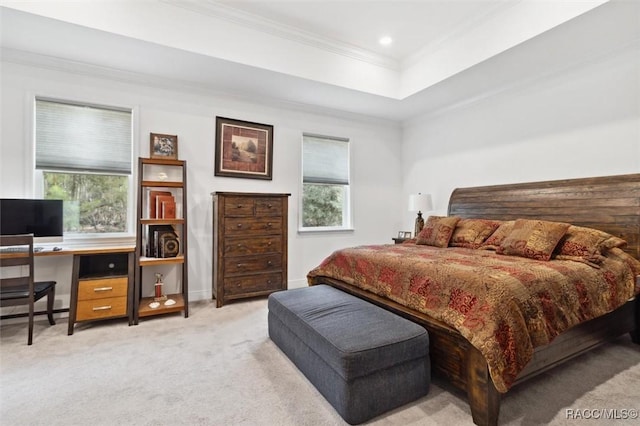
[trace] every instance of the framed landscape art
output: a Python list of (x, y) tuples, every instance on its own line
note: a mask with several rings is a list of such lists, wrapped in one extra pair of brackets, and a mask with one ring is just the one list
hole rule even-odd
[(221, 117), (216, 117), (215, 166), (215, 176), (221, 176), (272, 180), (273, 125), (262, 124)]

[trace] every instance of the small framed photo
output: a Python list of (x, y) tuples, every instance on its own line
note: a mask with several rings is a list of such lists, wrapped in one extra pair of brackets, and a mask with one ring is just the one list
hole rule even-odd
[(403, 231), (399, 231), (398, 234), (397, 238), (405, 238), (405, 232)]
[(409, 231), (404, 231), (403, 234), (403, 238), (408, 239), (412, 238), (412, 233)]
[(216, 117), (215, 164), (215, 176), (221, 176), (272, 180), (273, 151), (273, 125), (256, 123), (221, 117)]
[(178, 139), (177, 135), (171, 135), (152, 133), (150, 135), (150, 158), (157, 159), (169, 159), (178, 160)]

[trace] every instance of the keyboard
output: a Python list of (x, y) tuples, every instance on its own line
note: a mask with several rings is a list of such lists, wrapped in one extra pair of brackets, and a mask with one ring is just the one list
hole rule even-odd
[(8, 247), (4, 247), (0, 249), (0, 253), (19, 253), (28, 252), (28, 247), (22, 246), (12, 246)]
[[(4, 247), (0, 249), (0, 253), (24, 253), (28, 252), (28, 247), (24, 246), (12, 246), (8, 247)], [(35, 252), (40, 252), (44, 250), (44, 247), (34, 247), (33, 250)]]

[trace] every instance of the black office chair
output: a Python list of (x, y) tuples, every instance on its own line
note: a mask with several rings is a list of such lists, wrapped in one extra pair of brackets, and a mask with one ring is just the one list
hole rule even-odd
[(34, 264), (33, 235), (22, 235), (0, 236), (0, 306), (29, 305), (29, 318), (28, 345), (32, 345), (34, 322), (34, 303), (47, 295), (47, 314), (50, 325), (56, 325), (53, 316), (53, 307), (55, 296), (55, 281), (34, 282)]

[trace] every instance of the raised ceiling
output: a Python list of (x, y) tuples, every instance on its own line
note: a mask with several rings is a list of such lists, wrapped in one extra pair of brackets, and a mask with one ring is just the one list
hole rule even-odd
[[(540, 0), (312, 1), (242, 1), (183, 0), (74, 2), (50, 1), (1, 1), (2, 60), (26, 63), (44, 63), (48, 66), (165, 86), (170, 85), (311, 108), (346, 112), (400, 121), (489, 93), (602, 56), (613, 47), (638, 42), (638, 2), (597, 0), (545, 1)], [(388, 35), (395, 39), (390, 47), (379, 46), (378, 37)]]

